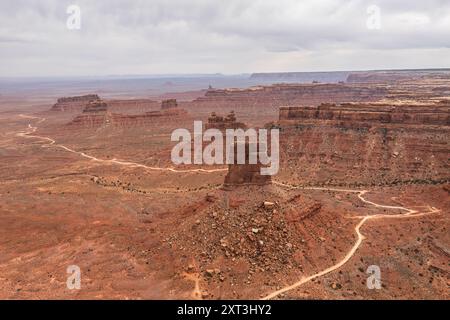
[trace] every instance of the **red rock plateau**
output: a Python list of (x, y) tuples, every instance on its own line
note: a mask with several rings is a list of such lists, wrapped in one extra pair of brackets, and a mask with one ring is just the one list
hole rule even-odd
[[(81, 114), (72, 120), (69, 125), (78, 127), (97, 128), (111, 125), (121, 127), (132, 127), (144, 126), (149, 123), (161, 123), (169, 120), (178, 118), (186, 115), (186, 111), (182, 109), (177, 108), (176, 100), (163, 100), (160, 111), (150, 111), (140, 114), (122, 114), (110, 112), (109, 104), (101, 100), (95, 100), (88, 103)], [(121, 107), (129, 105), (126, 103), (120, 103)]]
[(344, 102), (359, 101), (376, 101), (386, 96), (388, 92), (386, 88), (382, 87), (358, 85), (349, 85), (341, 83), (337, 84), (327, 84), (280, 84), (265, 86), (259, 86), (246, 89), (212, 89), (207, 91), (204, 97), (197, 98), (194, 102), (199, 105), (206, 104), (211, 107), (232, 106), (240, 107), (244, 105), (248, 107), (252, 106), (277, 107), (281, 105), (300, 103)]
[(381, 185), (420, 181), (430, 184), (448, 180), (448, 156), (450, 152), (448, 141), (450, 134), (450, 101), (442, 101), (435, 103), (410, 105), (404, 104), (367, 103), (341, 104), (323, 104), (316, 107), (281, 107), (278, 125), (282, 128), (281, 144), (284, 148), (282, 158), (290, 172), (298, 179), (307, 183), (322, 184), (356, 185), (377, 184)]
[(99, 99), (98, 95), (94, 94), (93, 94), (88, 95), (71, 97), (63, 97), (58, 99), (56, 103), (52, 106), (51, 111), (79, 112), (83, 110), (89, 102)]
[(316, 107), (280, 107), (280, 111), (279, 118), (280, 122), (287, 121), (303, 121), (308, 120), (329, 121), (334, 121), (344, 126), (360, 125), (365, 123), (369, 126), (375, 123), (382, 124), (421, 125), (429, 125), (446, 126), (450, 125), (450, 101), (443, 100), (438, 103), (423, 105), (400, 105), (379, 103), (375, 104), (322, 104)]
[(437, 70), (432, 72), (424, 70), (420, 70), (408, 72), (402, 71), (380, 71), (364, 72), (352, 73), (347, 76), (346, 82), (351, 83), (394, 83), (404, 81), (417, 81), (421, 79), (428, 79), (432, 78), (439, 79), (450, 79), (450, 69), (444, 69), (442, 70)]
[[(156, 101), (148, 99), (111, 99), (109, 100), (105, 100), (108, 106), (108, 110), (114, 112), (118, 112), (126, 114), (137, 114), (155, 110), (160, 108), (160, 103)], [(96, 94), (89, 95), (59, 98), (56, 104), (54, 104), (50, 110), (51, 111), (74, 113), (80, 113), (86, 108), (89, 103), (100, 99), (100, 97)]]
[[(267, 122), (277, 118), (279, 106), (301, 104), (312, 104), (361, 101), (376, 101), (384, 98), (389, 95), (389, 91), (385, 85), (370, 86), (357, 84), (329, 83), (319, 83), (315, 84), (276, 84), (272, 85), (251, 87), (246, 89), (238, 89), (234, 88), (224, 89), (208, 89), (203, 96), (197, 98), (191, 101), (179, 101), (179, 107), (196, 114), (206, 119), (212, 111), (227, 113), (234, 110), (240, 119), (252, 126), (260, 126)], [(258, 117), (254, 116), (256, 113)]]
[[(201, 99), (165, 103), (171, 106), (162, 110), (161, 103), (152, 100), (80, 98), (58, 100), (57, 107), (20, 105), (20, 111), (11, 111), (10, 102), (1, 102), (0, 127), (0, 298), (6, 299), (312, 299), (450, 299), (448, 288), (450, 247), (449, 221), (450, 199), (449, 174), (450, 142), (448, 79), (429, 77), (372, 84), (285, 84), (244, 89), (210, 90)], [(179, 128), (193, 129), (193, 120), (202, 120), (211, 127), (226, 128), (237, 123), (248, 128), (268, 127), (280, 129), (280, 172), (268, 180), (257, 175), (256, 168), (233, 165), (174, 165), (170, 158), (172, 147), (171, 132)], [(67, 267), (77, 265), (81, 271), (81, 289), (68, 289)], [(369, 266), (380, 267), (380, 289), (371, 289), (367, 286)]]

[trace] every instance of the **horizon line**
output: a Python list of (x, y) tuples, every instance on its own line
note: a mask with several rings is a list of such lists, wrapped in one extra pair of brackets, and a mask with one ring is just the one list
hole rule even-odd
[(433, 67), (429, 68), (423, 67), (425, 68), (405, 68), (383, 69), (366, 69), (344, 70), (337, 70), (305, 71), (278, 71), (256, 72), (230, 73), (223, 73), (219, 72), (213, 73), (166, 73), (144, 74), (120, 74), (98, 75), (59, 75), (39, 76), (35, 75), (21, 76), (0, 76), (0, 80), (5, 80), (40, 79), (62, 79), (97, 78), (127, 78), (131, 79), (136, 78), (172, 78), (207, 77), (230, 77), (245, 76), (279, 74), (297, 74), (320, 73), (333, 73), (356, 72), (405, 72), (409, 71), (418, 72), (435, 71), (446, 72), (450, 72), (450, 67)]

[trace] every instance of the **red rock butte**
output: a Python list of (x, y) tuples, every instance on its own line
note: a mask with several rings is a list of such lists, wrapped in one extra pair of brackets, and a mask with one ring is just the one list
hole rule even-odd
[[(267, 175), (261, 175), (260, 171), (263, 166), (259, 163), (253, 164), (249, 164), (250, 154), (250, 145), (247, 141), (244, 143), (235, 141), (233, 152), (234, 154), (234, 164), (228, 164), (228, 171), (225, 177), (223, 187), (224, 190), (230, 190), (239, 186), (250, 185), (266, 185), (271, 184), (271, 176)], [(242, 129), (244, 130), (248, 127), (243, 123), (237, 121), (234, 111), (230, 111), (225, 117), (212, 112), (205, 125), (205, 129), (216, 129), (220, 130), (225, 134), (226, 129)], [(245, 164), (237, 164), (237, 154), (240, 144), (244, 144), (245, 160)], [(257, 150), (257, 144), (255, 150)]]
[[(250, 144), (251, 143), (247, 142), (243, 143), (245, 152), (245, 164), (237, 164), (237, 152), (240, 142), (234, 144), (234, 163), (228, 165), (228, 171), (225, 177), (223, 187), (224, 190), (231, 190), (235, 188), (240, 186), (253, 185), (263, 186), (264, 185), (268, 185), (272, 183), (272, 177), (269, 175), (261, 175), (261, 168), (264, 166), (260, 163), (252, 164), (248, 163), (251, 155)], [(254, 150), (257, 150), (258, 145), (254, 146)], [(257, 157), (257, 151), (256, 152), (255, 152)]]
[(245, 129), (246, 125), (245, 124), (241, 122), (237, 122), (236, 117), (234, 111), (231, 111), (228, 115), (224, 117), (219, 115), (219, 116), (214, 112), (212, 112), (208, 119), (208, 121), (205, 125), (205, 129), (208, 129), (213, 128), (221, 130), (230, 129), (239, 129), (237, 128)]

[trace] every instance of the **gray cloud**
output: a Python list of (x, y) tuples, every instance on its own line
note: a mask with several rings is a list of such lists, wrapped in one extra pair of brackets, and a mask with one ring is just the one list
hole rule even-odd
[[(21, 0), (13, 2), (0, 1), (0, 72), (2, 76), (45, 75), (83, 75), (177, 73), (234, 73), (258, 71), (300, 71), (352, 69), (439, 67), (450, 67), (450, 2), (442, 0), (417, 1), (310, 0), (306, 1), (290, 0), (214, 1), (208, 0), (178, 1), (158, 0), (66, 1), (50, 0), (28, 1)], [(73, 3), (81, 6), (82, 30), (67, 30), (66, 25), (66, 8)], [(381, 11), (381, 30), (371, 30), (366, 27), (368, 5), (377, 5)]]

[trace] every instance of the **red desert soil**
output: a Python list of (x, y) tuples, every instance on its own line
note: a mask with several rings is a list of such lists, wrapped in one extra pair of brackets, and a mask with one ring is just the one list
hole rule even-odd
[[(114, 109), (102, 109), (100, 104), (90, 106), (99, 122), (74, 121), (91, 102), (75, 99), (76, 113), (64, 99), (66, 111), (21, 107), (20, 111), (0, 113), (0, 251), (0, 299), (114, 299), (260, 299), (400, 299), (448, 299), (449, 257), (448, 213), (450, 208), (448, 165), (450, 151), (449, 140), (448, 105), (430, 89), (414, 99), (427, 98), (414, 107), (411, 102), (413, 81), (391, 86), (378, 107), (355, 98), (354, 106), (340, 105), (312, 110), (292, 102), (292, 112), (279, 115), (273, 99), (260, 113), (256, 107), (271, 91), (260, 96), (256, 93), (217, 92), (197, 101), (179, 102), (175, 108), (187, 113), (165, 112), (149, 101), (129, 102), (115, 102)], [(228, 169), (224, 166), (174, 166), (170, 160), (170, 132), (181, 127), (191, 129), (194, 118), (206, 121), (211, 111), (227, 114), (234, 107), (238, 121), (260, 126), (268, 122), (281, 128), (281, 169), (269, 185), (238, 186), (225, 190), (221, 188)], [(311, 106), (334, 99), (331, 94), (318, 103), (322, 88), (295, 89), (287, 88), (293, 100), (311, 97)], [(366, 287), (366, 270), (371, 265), (380, 266), (382, 289), (372, 291)], [(81, 290), (68, 290), (66, 268), (77, 264), (81, 270)], [(413, 121), (386, 121), (385, 114), (366, 114), (367, 108), (386, 109), (389, 114), (398, 109)], [(336, 103), (362, 90), (360, 84), (337, 94)], [(445, 119), (422, 116), (430, 109), (443, 110)], [(350, 117), (342, 119), (343, 109), (350, 108)], [(424, 79), (421, 88), (434, 81)], [(246, 109), (245, 101), (255, 101)]]

